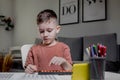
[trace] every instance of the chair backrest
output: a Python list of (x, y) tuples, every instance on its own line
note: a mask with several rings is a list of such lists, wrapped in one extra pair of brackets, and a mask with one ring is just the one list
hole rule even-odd
[(23, 69), (26, 61), (26, 59), (27, 55), (30, 49), (33, 45), (34, 44), (26, 44), (21, 47), (21, 53), (22, 59)]
[(82, 37), (71, 38), (69, 37), (58, 37), (58, 40), (67, 44), (70, 48), (71, 56), (73, 61), (82, 61), (83, 59), (83, 55), (82, 52), (83, 54), (82, 48), (83, 44), (82, 46), (82, 39), (83, 41)]

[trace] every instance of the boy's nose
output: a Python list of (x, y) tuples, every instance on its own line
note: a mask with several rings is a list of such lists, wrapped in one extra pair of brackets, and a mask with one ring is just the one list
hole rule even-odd
[(46, 31), (44, 32), (44, 36), (48, 36), (49, 33)]

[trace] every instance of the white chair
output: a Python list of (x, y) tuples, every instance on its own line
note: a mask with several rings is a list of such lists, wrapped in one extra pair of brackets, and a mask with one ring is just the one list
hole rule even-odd
[(33, 45), (34, 44), (26, 44), (22, 46), (21, 49), (22, 62), (23, 67), (23, 69), (26, 61), (26, 59), (27, 55), (30, 49)]

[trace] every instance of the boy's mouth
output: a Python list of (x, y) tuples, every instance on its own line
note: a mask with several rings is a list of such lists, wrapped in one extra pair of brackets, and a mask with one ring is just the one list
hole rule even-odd
[(50, 40), (47, 38), (42, 39), (45, 41)]
[(45, 43), (47, 43), (51, 40), (49, 38), (45, 38), (43, 39)]

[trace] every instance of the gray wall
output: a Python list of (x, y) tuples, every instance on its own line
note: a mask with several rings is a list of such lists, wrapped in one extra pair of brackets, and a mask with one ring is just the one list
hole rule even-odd
[[(36, 16), (38, 13), (40, 11), (44, 9), (49, 8), (55, 10), (58, 15), (59, 11), (59, 0), (23, 0), (14, 0), (16, 1), (15, 4), (16, 9), (15, 10), (17, 18), (16, 19), (16, 26), (14, 38), (14, 45), (21, 45), (26, 43), (30, 43), (33, 42), (36, 37), (40, 37), (38, 35), (36, 21)], [(81, 0), (80, 1), (80, 22), (79, 24), (65, 25), (62, 26), (62, 29), (59, 35), (59, 36), (72, 37), (76, 37), (88, 35), (93, 35), (109, 33), (117, 33), (118, 37), (118, 42), (120, 45), (120, 32), (117, 30), (120, 30), (119, 25), (120, 27), (120, 15), (119, 17), (120, 12), (119, 7), (120, 9), (120, 0), (108, 0), (108, 20), (106, 21), (93, 22), (87, 23), (82, 23), (81, 20)]]
[[(63, 28), (61, 32), (60, 36), (72, 36), (76, 37), (78, 36), (93, 35), (101, 34), (110, 33), (115, 33), (113, 32), (117, 33), (118, 37), (118, 42), (120, 45), (120, 9), (119, 11), (120, 5), (120, 0), (107, 0), (108, 2), (108, 7), (107, 5), (108, 9), (107, 7), (108, 11), (108, 15), (107, 13), (108, 20), (106, 21), (93, 22), (87, 23), (82, 23), (81, 20), (81, 16), (80, 19), (80, 23), (78, 24), (71, 25), (67, 25), (63, 26)], [(80, 7), (80, 12), (81, 10), (81, 6)], [(82, 14), (81, 11), (80, 14)], [(81, 5), (81, 3), (79, 4)]]
[[(12, 46), (13, 36), (13, 31), (6, 31), (5, 29), (6, 25), (4, 26), (0, 26), (0, 52), (6, 52), (10, 49), (8, 48)], [(9, 0), (0, 0), (0, 15), (3, 15), (7, 17), (13, 17), (13, 11), (12, 4), (13, 6), (13, 1)]]
[(14, 43), (15, 47), (17, 45), (21, 45), (29, 43), (33, 43), (36, 37), (38, 37), (38, 32), (36, 22), (36, 17), (39, 12), (40, 11), (47, 8), (53, 9), (56, 7), (52, 4), (54, 3), (57, 4), (59, 3), (55, 1), (57, 0), (15, 0), (14, 5), (15, 3), (14, 7), (16, 8), (14, 8), (15, 12), (14, 10), (16, 21), (15, 19), (16, 23), (15, 25), (16, 25), (14, 32)]
[[(11, 37), (13, 37), (13, 38), (9, 40), (11, 40), (13, 41), (8, 43), (12, 43), (13, 42), (12, 46), (17, 46), (29, 43), (33, 43), (36, 37), (39, 37), (39, 34), (37, 29), (36, 20), (36, 16), (38, 13), (40, 11), (47, 8), (52, 9), (56, 12), (59, 17), (59, 0), (11, 0), (14, 5), (12, 7), (15, 20), (15, 26), (14, 31), (11, 32), (13, 33)], [(120, 44), (120, 27), (119, 29), (120, 23), (120, 9), (119, 11), (120, 5), (120, 0), (108, 0), (108, 12), (107, 17), (108, 15), (108, 20), (104, 21), (95, 22), (83, 23), (81, 21), (81, 8), (82, 10), (81, 3), (82, 5), (81, 1), (83, 0), (80, 0), (80, 5), (79, 10), (80, 8), (80, 22), (77, 24), (67, 25), (63, 25), (60, 34), (57, 36), (74, 37), (84, 36), (93, 35), (101, 34), (112, 33), (117, 33), (118, 37), (118, 44)], [(9, 32), (5, 32), (4, 35), (5, 35)], [(9, 33), (7, 36), (10, 35)], [(8, 0), (7, 0), (8, 2), (10, 1)], [(7, 44), (6, 42), (5, 44)]]

